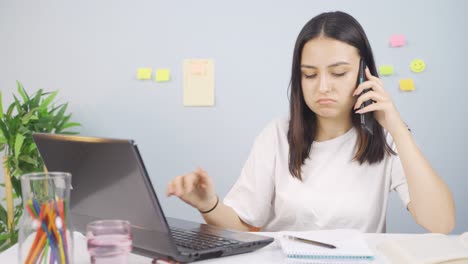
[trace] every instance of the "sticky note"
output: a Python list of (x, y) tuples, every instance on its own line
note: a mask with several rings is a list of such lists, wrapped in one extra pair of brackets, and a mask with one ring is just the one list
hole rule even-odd
[(138, 68), (137, 73), (137, 79), (142, 80), (151, 80), (152, 76), (152, 69), (150, 68)]
[(401, 35), (395, 34), (390, 37), (390, 43), (391, 47), (400, 47), (405, 45), (406, 44), (406, 40), (405, 36), (400, 34)]
[(384, 76), (388, 76), (394, 74), (394, 67), (391, 65), (383, 65), (379, 66), (379, 74)]
[(170, 70), (168, 69), (156, 69), (156, 81), (159, 82), (166, 82), (170, 80)]
[(399, 82), (400, 86), (400, 90), (405, 91), (411, 91), (415, 90), (414, 83), (412, 79), (401, 79)]
[(207, 64), (204, 62), (200, 60), (196, 61), (195, 60), (191, 62), (190, 66), (191, 74), (194, 75), (205, 76), (207, 73)]
[(187, 59), (183, 61), (184, 83), (184, 89), (183, 102), (184, 106), (214, 106), (214, 63), (212, 59)]
[(418, 73), (424, 71), (426, 66), (424, 61), (420, 59), (413, 59), (410, 64), (410, 68), (413, 72)]

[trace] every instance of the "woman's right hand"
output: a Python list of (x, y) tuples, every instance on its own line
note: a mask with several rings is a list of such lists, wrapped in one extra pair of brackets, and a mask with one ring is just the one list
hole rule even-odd
[(166, 193), (167, 196), (175, 195), (185, 202), (189, 204), (194, 207), (200, 211), (205, 211), (209, 210), (216, 204), (217, 198), (213, 182), (211, 177), (202, 169), (198, 168), (196, 171), (188, 174), (176, 177), (168, 183)]

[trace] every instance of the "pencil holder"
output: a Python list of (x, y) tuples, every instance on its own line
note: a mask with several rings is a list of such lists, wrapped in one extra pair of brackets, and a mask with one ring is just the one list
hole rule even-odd
[(31, 264), (34, 263), (59, 263), (57, 264), (73, 263), (73, 235), (70, 221), (68, 213), (69, 209), (71, 182), (71, 174), (63, 172), (48, 172), (44, 173), (34, 173), (26, 174), (21, 176), (21, 182), (23, 198), (23, 213), (20, 220), (19, 227), (19, 263)]

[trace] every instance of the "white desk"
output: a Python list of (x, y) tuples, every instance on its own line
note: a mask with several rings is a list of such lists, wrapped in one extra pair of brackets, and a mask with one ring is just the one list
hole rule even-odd
[[(285, 258), (276, 240), (275, 241), (266, 247), (251, 253), (243, 254), (227, 257), (196, 262), (201, 264), (212, 263), (223, 263), (228, 264), (233, 263), (283, 263)], [(404, 238), (418, 235), (404, 234), (365, 234), (364, 236), (370, 247), (376, 253), (376, 259), (371, 263), (376, 264), (389, 264), (390, 262), (376, 250), (376, 245), (385, 240), (396, 238)], [(80, 234), (75, 233), (74, 239), (75, 241), (75, 264), (90, 264), (88, 253), (86, 249), (86, 238)], [(6, 263), (11, 264), (18, 263), (17, 246), (14, 246), (0, 254), (0, 263)], [(152, 259), (134, 254), (132, 254), (130, 258), (130, 264), (151, 264)], [(258, 232), (258, 234), (274, 237), (278, 234), (276, 233)]]

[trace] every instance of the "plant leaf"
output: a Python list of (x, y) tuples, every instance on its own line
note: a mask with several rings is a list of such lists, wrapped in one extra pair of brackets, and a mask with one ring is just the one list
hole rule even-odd
[(7, 223), (7, 214), (6, 210), (0, 202), (0, 222)]
[(3, 120), (1, 118), (0, 121), (0, 132), (1, 134), (5, 139), (7, 142), (9, 138), (9, 133), (7, 128)]
[(30, 120), (35, 118), (36, 120), (37, 118), (37, 116), (35, 116), (36, 111), (40, 108), (36, 107), (34, 108), (32, 108), (27, 114), (22, 117), (22, 123), (23, 125), (27, 124)]
[(30, 101), (30, 99), (23, 87), (21, 83), (18, 80), (17, 82), (17, 88), (18, 92), (21, 96), (23, 99), (23, 100), (25, 103)]
[(23, 161), (30, 164), (34, 166), (37, 166), (37, 161), (34, 159), (30, 157), (25, 155), (21, 155), (20, 157), (19, 155), (19, 160)]
[(41, 108), (45, 108), (54, 100), (58, 93), (58, 91), (55, 91), (53, 92), (45, 99), (44, 100), (41, 104), (40, 106)]
[(62, 107), (64, 107), (62, 106), (66, 104), (61, 104), (59, 105), (54, 107), (50, 110), (47, 112), (50, 114), (54, 113), (56, 110)]
[(49, 130), (50, 131), (52, 132), (53, 129), (59, 127), (60, 120), (62, 120), (66, 110), (68, 106), (68, 103), (65, 103), (60, 109), (55, 116), (51, 124), (51, 126)]
[(8, 241), (8, 239), (4, 241), (2, 242), (4, 243), (0, 243), (0, 252), (2, 252), (14, 245), (14, 243)]
[(14, 104), (16, 107), (18, 114), (19, 115), (23, 113), (23, 109), (21, 103), (18, 98), (14, 95), (13, 94), (14, 100)]
[(29, 148), (28, 152), (32, 152), (37, 149), (37, 145), (34, 143), (32, 143)]
[(4, 136), (1, 128), (0, 130), (0, 152), (4, 150), (7, 142), (7, 140)]
[(7, 249), (7, 245), (10, 243), (6, 243), (8, 239), (8, 234), (5, 229), (5, 232), (1, 234), (0, 239), (0, 253)]
[(21, 182), (19, 178), (15, 177), (11, 177), (11, 181), (12, 185), (13, 188), (15, 193), (19, 195), (18, 196), (22, 197), (22, 193)]
[(11, 119), (13, 111), (14, 111), (14, 106), (15, 108), (16, 104), (12, 104), (8, 107), (5, 118), (7, 121)]
[(73, 122), (71, 122), (66, 124), (61, 128), (64, 130), (71, 127), (81, 126), (81, 124), (79, 123)]
[(69, 115), (65, 115), (59, 123), (56, 128), (56, 133), (60, 133), (63, 129), (63, 125), (67, 123), (70, 119), (71, 118), (71, 114), (67, 114)]
[(66, 131), (62, 132), (61, 133), (61, 134), (66, 135), (75, 135), (79, 134), (79, 132), (75, 132)]
[(41, 89), (39, 89), (35, 94), (32, 100), (31, 101), (31, 106), (34, 107), (39, 107), (39, 103), (41, 98), (43, 94), (43, 90)]
[[(0, 119), (0, 130), (2, 131), (2, 135), (5, 140), (5, 143), (1, 143), (7, 145), (8, 145), (9, 138), (9, 134), (4, 125), (1, 121)], [(6, 152), (5, 154), (7, 154)]]
[(20, 154), (21, 148), (23, 144), (25, 137), (21, 134), (17, 134), (16, 137), (14, 148), (15, 151), (14, 156), (15, 154), (15, 159), (17, 160)]
[(4, 115), (3, 112), (2, 98), (2, 94), (0, 90), (0, 119), (2, 119)]

